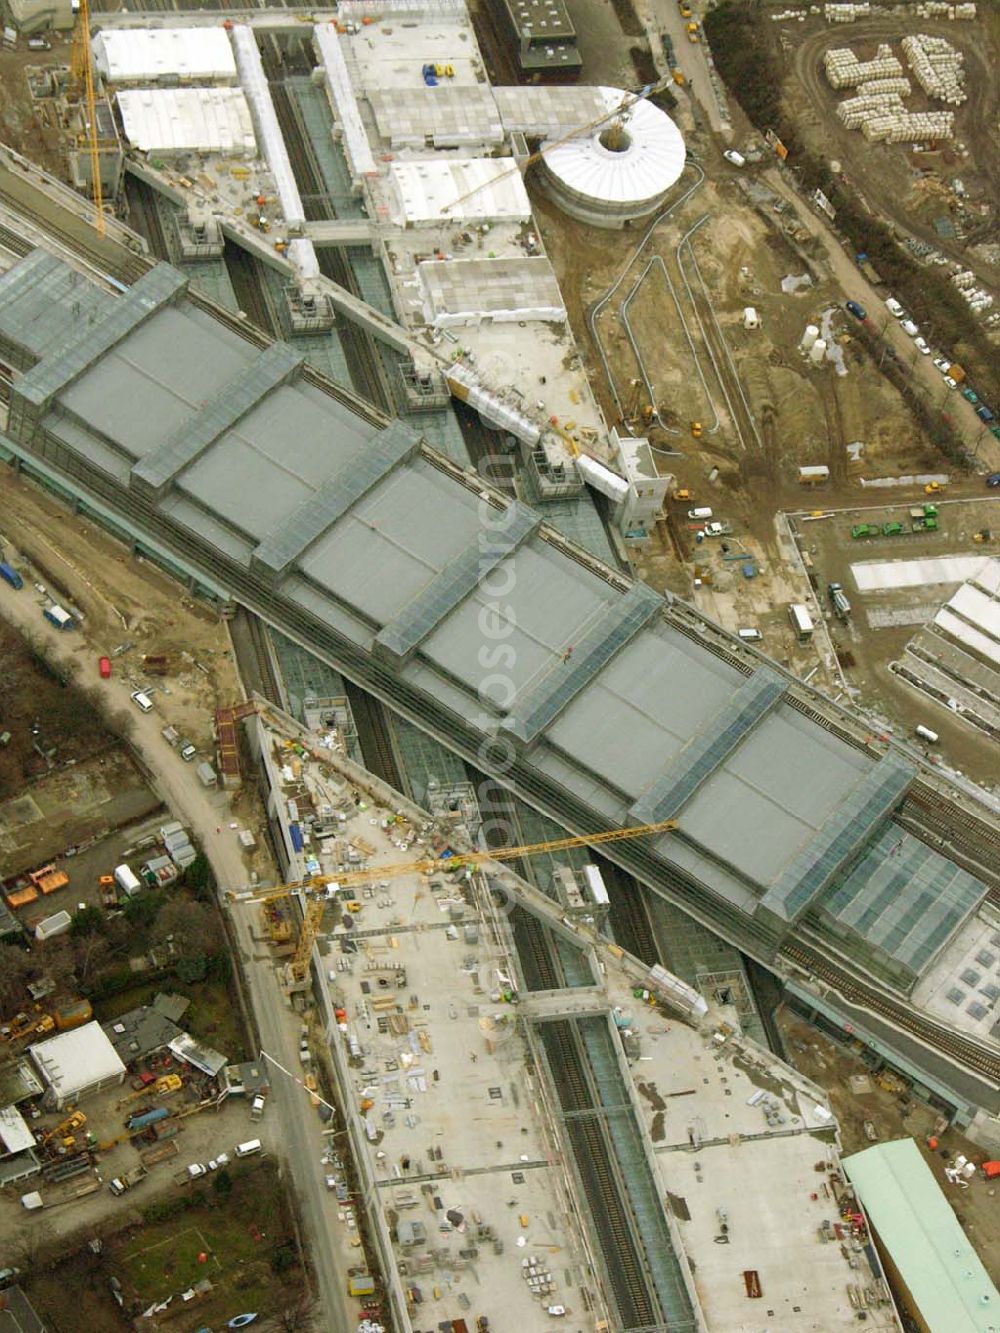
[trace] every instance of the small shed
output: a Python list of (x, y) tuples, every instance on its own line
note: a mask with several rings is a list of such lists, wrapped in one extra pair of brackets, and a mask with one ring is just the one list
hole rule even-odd
[(745, 307), (743, 313), (743, 325), (746, 330), (754, 330), (760, 328), (760, 319), (758, 313), (754, 307)]

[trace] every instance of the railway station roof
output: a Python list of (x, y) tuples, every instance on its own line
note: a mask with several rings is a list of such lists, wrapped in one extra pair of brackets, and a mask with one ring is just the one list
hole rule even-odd
[[(389, 425), (354, 397), (257, 342), (182, 288), (163, 265), (150, 283), (93, 315), (66, 290), (58, 296), (65, 336), (11, 391), (18, 452), (25, 459), (67, 458), (62, 483), (81, 488), (212, 586), (228, 590), (467, 756), (488, 743), (516, 755), (516, 779), (528, 797), (565, 823), (609, 828), (665, 811), (679, 822), (676, 832), (616, 850), (636, 873), (698, 902), (717, 926), (770, 949), (804, 911), (879, 964), (918, 970), (986, 891), (940, 852), (909, 839), (903, 843), (913, 882), (898, 885), (896, 837), (883, 837), (916, 771), (817, 721), (826, 703), (734, 640), (584, 553), (544, 521), (489, 490), (398, 423)], [(30, 339), (32, 289), (16, 266), (0, 279), (0, 313), (12, 288)], [(264, 359), (283, 370), (258, 396), (242, 390)], [(913, 928), (903, 929), (895, 915), (914, 904)], [(175, 443), (196, 440), (192, 457)], [(470, 578), (478, 548), (484, 565)], [(917, 908), (938, 893), (931, 913)]]

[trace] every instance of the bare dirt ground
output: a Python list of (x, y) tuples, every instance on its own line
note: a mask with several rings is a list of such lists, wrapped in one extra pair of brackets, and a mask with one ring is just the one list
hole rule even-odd
[[(906, 1093), (884, 1091), (871, 1077), (854, 1092), (851, 1081), (871, 1074), (858, 1052), (827, 1037), (788, 1010), (779, 1010), (777, 1020), (790, 1062), (827, 1091), (840, 1128), (844, 1154), (862, 1151), (873, 1143), (913, 1137), (984, 1264), (992, 1275), (1000, 1269), (1000, 1233), (996, 1227), (997, 1185), (974, 1177), (968, 1189), (960, 1190), (948, 1182), (943, 1172), (947, 1159), (961, 1154), (980, 1164), (986, 1155), (955, 1129), (939, 1130), (935, 1112)], [(926, 1138), (936, 1132), (940, 1148), (936, 1153), (927, 1147)], [(876, 1137), (870, 1140), (864, 1128), (867, 1121)]]
[[(135, 689), (150, 689), (165, 723), (169, 722), (201, 748), (210, 748), (214, 707), (240, 698), (228, 635), (214, 612), (183, 592), (179, 585), (151, 565), (133, 556), (88, 519), (69, 514), (64, 506), (31, 485), (12, 475), (6, 478), (0, 503), (0, 533), (9, 558), (30, 562), (42, 583), (77, 606), (85, 617), (84, 635), (79, 639), (80, 683), (99, 685), (97, 657), (131, 645), (114, 657), (113, 670)], [(166, 677), (153, 676), (143, 668), (142, 656), (168, 655), (170, 671)], [(21, 596), (35, 596), (27, 581)]]
[[(814, 150), (843, 163), (844, 173), (875, 212), (895, 222), (901, 230), (930, 243), (950, 257), (971, 265), (994, 289), (1000, 280), (1000, 269), (968, 246), (986, 239), (999, 240), (995, 203), (1000, 196), (1000, 137), (997, 130), (997, 109), (1000, 92), (996, 78), (997, 24), (993, 14), (974, 24), (909, 17), (900, 10), (835, 30), (818, 18), (777, 26), (791, 71), (782, 93), (801, 131)], [(956, 143), (934, 153), (914, 153), (911, 145), (872, 145), (859, 132), (846, 130), (835, 117), (835, 104), (851, 94), (830, 89), (822, 70), (822, 53), (830, 47), (851, 47), (863, 61), (873, 57), (878, 43), (887, 43), (901, 60), (900, 38), (915, 31), (943, 37), (966, 56), (968, 100), (956, 109)], [(958, 210), (949, 186), (959, 177), (966, 192), (959, 222), (964, 239), (946, 239), (931, 225), (936, 218), (952, 219)], [(916, 83), (907, 104), (913, 111), (942, 107), (925, 97)]]
[(29, 71), (69, 64), (69, 35), (51, 32), (47, 36), (52, 48), (48, 52), (27, 50), (25, 37), (20, 38), (18, 50), (0, 50), (0, 139), (61, 179), (68, 179), (67, 160), (60, 133), (52, 118), (52, 103), (33, 99), (29, 88), (28, 77)]

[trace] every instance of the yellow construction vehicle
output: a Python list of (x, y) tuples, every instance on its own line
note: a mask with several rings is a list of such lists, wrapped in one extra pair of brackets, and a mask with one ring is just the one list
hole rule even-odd
[[(334, 875), (324, 875), (267, 888), (240, 897), (238, 901), (264, 904), (298, 894), (305, 898), (304, 916), (295, 953), (289, 965), (292, 981), (300, 983), (307, 978), (313, 945), (321, 924), (326, 904), (326, 887), (346, 888), (410, 874), (452, 873), (491, 862), (503, 862), (585, 846), (594, 846), (644, 836), (652, 836), (677, 829), (677, 821), (671, 819), (656, 823), (602, 831), (593, 834), (567, 837), (531, 844), (381, 865)], [(351, 899), (341, 904), (348, 912), (360, 911), (358, 900)], [(227, 895), (231, 901), (236, 901), (236, 895), (231, 892)]]
[(0, 1028), (0, 1042), (11, 1042), (21, 1040), (31, 1036), (41, 1035), (52, 1031), (55, 1026), (55, 1020), (49, 1014), (40, 1012), (30, 1013), (18, 1013), (8, 1024)]
[(86, 1124), (86, 1115), (81, 1111), (72, 1111), (69, 1116), (57, 1125), (44, 1133), (40, 1141), (43, 1146), (48, 1146), (57, 1138), (65, 1144), (67, 1140)]
[(152, 1082), (133, 1091), (123, 1098), (116, 1104), (119, 1109), (136, 1100), (152, 1096), (167, 1096), (179, 1091), (183, 1085), (183, 1081), (180, 1075), (174, 1073), (161, 1076)]

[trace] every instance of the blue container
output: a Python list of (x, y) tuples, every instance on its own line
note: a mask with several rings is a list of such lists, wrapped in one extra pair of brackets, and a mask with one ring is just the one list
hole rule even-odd
[(0, 561), (0, 577), (12, 587), (16, 590), (23, 588), (23, 578), (8, 564)]

